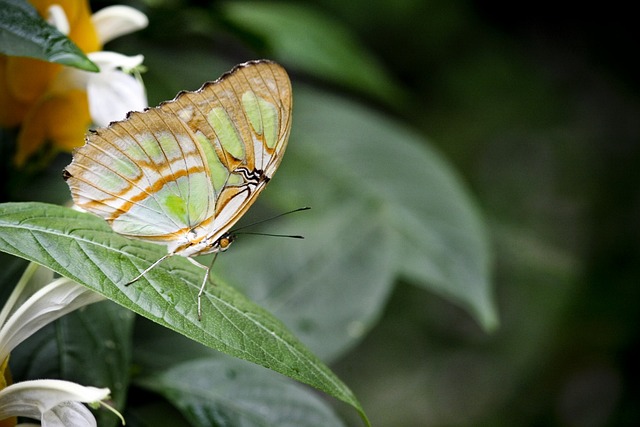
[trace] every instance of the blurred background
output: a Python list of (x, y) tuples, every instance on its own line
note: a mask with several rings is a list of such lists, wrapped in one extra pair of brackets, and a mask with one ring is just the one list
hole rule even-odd
[[(144, 53), (147, 72), (143, 75), (151, 105), (173, 97), (178, 90), (195, 88), (236, 63), (264, 56), (283, 63), (293, 77), (294, 87), (306, 86), (349, 100), (413, 132), (431, 148), (441, 153), (467, 189), (487, 229), (491, 260), (490, 289), (500, 323), (492, 332), (483, 327), (474, 312), (448, 296), (398, 276), (368, 318), (365, 333), (331, 357), (331, 367), (354, 391), (375, 426), (640, 426), (640, 387), (634, 376), (639, 358), (640, 291), (638, 254), (640, 201), (640, 106), (637, 55), (638, 27), (629, 11), (612, 4), (562, 6), (550, 1), (515, 3), (462, 0), (341, 1), (333, 0), (246, 3), (175, 0), (123, 1), (145, 12), (151, 21), (148, 30), (114, 41), (109, 49), (129, 54)], [(304, 45), (302, 52), (288, 42), (291, 21), (312, 32), (321, 27), (332, 40), (342, 40), (350, 52), (327, 52), (329, 44)], [(340, 414), (351, 425), (359, 425), (353, 410), (339, 407)], [(94, 11), (115, 2), (91, 1)]]

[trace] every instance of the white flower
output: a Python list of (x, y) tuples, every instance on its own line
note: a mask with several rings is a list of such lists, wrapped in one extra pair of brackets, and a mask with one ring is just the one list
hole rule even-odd
[(121, 70), (132, 70), (141, 65), (143, 59), (142, 55), (130, 57), (111, 52), (95, 52), (88, 55), (90, 59), (100, 67), (101, 73), (93, 74), (87, 84), (87, 90), (90, 114), (94, 123), (98, 126), (105, 127), (112, 121), (124, 119), (128, 111), (140, 111), (147, 107), (147, 101), (145, 89), (140, 80)]
[(14, 384), (0, 391), (0, 419), (17, 416), (37, 419), (41, 420), (42, 426), (50, 427), (57, 426), (97, 426), (96, 421), (92, 413), (83, 405), (78, 402), (90, 403), (99, 402), (109, 397), (110, 392), (108, 388), (85, 387), (72, 382), (57, 380), (33, 380)]
[[(111, 121), (123, 119), (129, 111), (140, 111), (148, 106), (145, 89), (140, 79), (135, 79), (129, 72), (139, 67), (142, 63), (144, 58), (140, 55), (129, 57), (112, 52), (103, 51), (88, 54), (89, 58), (100, 67), (100, 74), (93, 73), (87, 85), (91, 117), (96, 125), (106, 127)], [(145, 28), (148, 24), (148, 19), (143, 13), (133, 8), (125, 6), (111, 6), (103, 9), (92, 15), (92, 21), (96, 29), (100, 43), (104, 44), (120, 36)]]
[[(0, 313), (0, 377), (4, 377), (10, 352), (19, 344), (45, 325), (74, 310), (84, 306), (105, 299), (102, 296), (66, 278), (53, 279), (53, 272), (35, 264), (30, 264)], [(102, 401), (108, 398), (110, 392), (108, 388), (87, 387), (67, 381), (46, 379), (20, 382), (3, 388), (4, 384), (0, 383), (0, 420), (10, 417), (19, 416), (38, 419), (43, 426), (96, 426), (96, 421), (90, 411), (81, 403), (100, 403), (121, 417), (118, 413)]]
[[(124, 119), (128, 111), (140, 111), (148, 106), (145, 89), (140, 79), (129, 74), (140, 67), (144, 59), (143, 55), (128, 56), (109, 51), (89, 52), (86, 56), (101, 69), (98, 73), (89, 72), (66, 66), (53, 83), (53, 91), (65, 92), (71, 89), (81, 89), (87, 92), (91, 119), (97, 126), (104, 127), (113, 121)], [(148, 19), (143, 13), (133, 8), (125, 6), (111, 6), (103, 9), (93, 14), (91, 20), (95, 27), (100, 44), (104, 44), (120, 36), (145, 28), (148, 24)]]
[(126, 6), (115, 5), (100, 10), (92, 15), (92, 21), (96, 29), (100, 43), (104, 44), (116, 38), (136, 31), (145, 28), (148, 24), (148, 19), (144, 14), (136, 9)]

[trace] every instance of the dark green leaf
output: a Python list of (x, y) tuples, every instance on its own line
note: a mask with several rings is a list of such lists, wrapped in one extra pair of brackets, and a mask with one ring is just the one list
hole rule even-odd
[(386, 72), (378, 61), (354, 37), (345, 26), (331, 17), (309, 7), (290, 3), (254, 2), (234, 2), (224, 3), (222, 10), (226, 18), (235, 25), (248, 33), (257, 35), (264, 40), (270, 49), (269, 53), (280, 59), (286, 64), (302, 70), (318, 78), (328, 80), (379, 98), (391, 105), (397, 106), (404, 101), (405, 94)]
[(203, 298), (203, 318), (199, 322), (197, 315), (196, 297), (204, 272), (180, 256), (168, 259), (131, 286), (123, 285), (167, 252), (164, 247), (128, 239), (114, 233), (104, 221), (92, 215), (80, 213), (67, 208), (39, 203), (9, 203), (0, 205), (0, 250), (37, 262), (96, 291), (146, 317), (210, 347), (236, 357), (258, 364), (315, 387), (353, 406), (365, 417), (359, 403), (351, 391), (321, 362), (301, 344), (278, 320), (222, 281), (214, 278), (215, 285), (210, 283)]
[(307, 427), (318, 426), (327, 427), (344, 425), (336, 416), (329, 405), (309, 390), (281, 376), (257, 366), (229, 357), (218, 356), (178, 364), (163, 372), (137, 380), (138, 383), (161, 394), (181, 410), (184, 416), (189, 419), (194, 426), (208, 426), (217, 425), (267, 427), (294, 426)]
[[(59, 348), (60, 356), (61, 378), (87, 385), (109, 387), (115, 407), (120, 410), (124, 409), (128, 390), (131, 361), (131, 342), (134, 317), (132, 312), (109, 301), (104, 301), (75, 311), (59, 319), (56, 324), (56, 342)], [(99, 426), (115, 426), (120, 424), (120, 420), (109, 411), (99, 411), (97, 414)]]
[[(490, 279), (490, 253), (483, 223), (475, 206), (455, 172), (440, 155), (422, 138), (390, 120), (351, 103), (314, 92), (313, 96), (297, 96), (297, 119), (305, 134), (294, 134), (304, 163), (316, 168), (306, 172), (308, 177), (322, 176), (322, 187), (330, 188), (322, 193), (334, 204), (343, 204), (348, 200), (358, 200), (366, 206), (377, 207), (396, 236), (398, 272), (468, 308), (486, 328), (490, 329), (496, 326), (497, 319), (491, 296)], [(283, 184), (293, 187), (300, 185), (300, 180), (283, 179)], [(315, 184), (309, 183), (308, 193), (315, 194), (314, 187), (318, 187), (318, 179)], [(371, 220), (362, 216), (361, 221)]]
[(0, 270), (0, 305), (3, 305), (6, 300), (13, 289), (13, 287), (18, 281), (22, 275), (28, 263), (24, 260), (13, 257), (3, 253), (0, 253), (0, 265), (3, 267)]
[(55, 28), (44, 21), (37, 13), (34, 8), (25, 1), (17, 0), (0, 0), (0, 53), (12, 56), (24, 56), (74, 67), (89, 71), (99, 71), (98, 67), (92, 62), (87, 57), (71, 40)]

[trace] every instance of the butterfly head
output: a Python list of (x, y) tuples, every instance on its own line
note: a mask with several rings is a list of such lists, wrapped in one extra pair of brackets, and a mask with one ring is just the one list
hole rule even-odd
[(217, 252), (226, 251), (229, 247), (234, 240), (235, 242), (236, 236), (228, 233), (225, 233), (213, 243), (212, 248), (212, 252)]
[(222, 252), (227, 250), (231, 244), (236, 238), (235, 234), (226, 233), (217, 238), (210, 236), (203, 237), (198, 239), (194, 229), (189, 239), (185, 239), (181, 245), (169, 246), (167, 250), (171, 253), (177, 254), (188, 257), (195, 256), (204, 255), (212, 253)]

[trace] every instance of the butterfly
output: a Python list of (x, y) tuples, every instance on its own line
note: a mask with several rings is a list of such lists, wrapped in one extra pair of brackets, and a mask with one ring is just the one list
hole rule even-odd
[(105, 219), (115, 232), (128, 237), (167, 245), (167, 254), (148, 267), (126, 285), (135, 282), (169, 256), (181, 255), (206, 272), (198, 294), (198, 319), (202, 318), (201, 300), (211, 267), (200, 264), (190, 257), (213, 253), (217, 254), (227, 249), (234, 239), (230, 229), (250, 207), (275, 173), (282, 159), (291, 129), (292, 99), (291, 83), (284, 68), (270, 60), (255, 60), (238, 65), (215, 81), (205, 83), (198, 91), (181, 92), (172, 100), (141, 112), (130, 112), (124, 120), (111, 123), (108, 127), (90, 131), (85, 139), (85, 145), (74, 151), (72, 162), (64, 169), (63, 176), (70, 188), (75, 205)]

